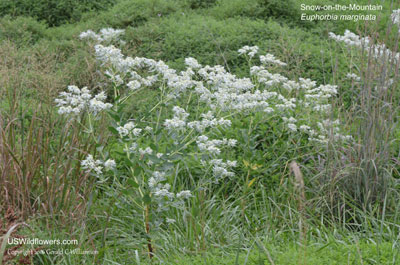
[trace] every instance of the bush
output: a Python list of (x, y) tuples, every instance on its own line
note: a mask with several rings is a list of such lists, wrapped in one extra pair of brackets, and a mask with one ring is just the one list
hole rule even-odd
[(213, 5), (218, 1), (216, 0), (188, 0), (187, 3), (188, 4), (190, 8), (194, 9), (201, 8), (205, 8), (209, 7)]
[(294, 27), (306, 27), (310, 28), (315, 26), (315, 23), (312, 23), (300, 20), (301, 15), (300, 10), (300, 6), (292, 0), (285, 1), (273, 0), (242, 0), (244, 1), (236, 0), (220, 0), (214, 7), (209, 9), (209, 14), (219, 19), (241, 16), (253, 19), (260, 19), (267, 21), (273, 18), (273, 19), (282, 23), (286, 23)]
[(15, 19), (11, 19), (10, 15), (0, 19), (0, 40), (7, 40), (7, 39), (11, 41), (18, 46), (25, 45), (30, 45), (34, 43), (47, 35), (46, 31), (46, 27), (44, 24), (37, 21), (32, 18), (24, 17), (19, 17)]
[(87, 25), (89, 24), (91, 29), (100, 29), (104, 27), (125, 28), (129, 26), (136, 27), (144, 24), (154, 18), (162, 18), (183, 8), (179, 1), (151, 0), (123, 0), (111, 8), (99, 14), (92, 12), (87, 13), (82, 17), (81, 22)]
[(155, 21), (138, 28), (128, 28), (126, 38), (132, 48), (130, 52), (138, 56), (146, 56), (164, 60), (168, 62), (172, 67), (182, 67), (183, 58), (190, 56), (198, 58), (202, 64), (216, 64), (225, 65), (227, 61), (230, 68), (236, 68), (237, 65), (242, 65), (245, 61), (237, 58), (237, 49), (245, 45), (251, 44), (255, 45), (268, 38), (272, 39), (277, 38), (276, 32), (271, 32), (263, 21), (254, 21), (244, 18), (239, 20), (235, 19), (228, 19), (225, 21), (219, 21), (211, 17), (184, 13), (186, 14), (178, 14), (164, 19), (162, 23)]
[(64, 23), (78, 21), (84, 12), (95, 10), (103, 10), (115, 3), (115, 0), (95, 0), (97, 1), (89, 0), (2, 0), (0, 3), (0, 16), (8, 15), (15, 16), (29, 16), (39, 20), (43, 20), (50, 26), (57, 26)]

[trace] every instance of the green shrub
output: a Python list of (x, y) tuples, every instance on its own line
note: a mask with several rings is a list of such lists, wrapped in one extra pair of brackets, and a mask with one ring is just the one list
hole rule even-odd
[(159, 21), (152, 21), (141, 27), (127, 29), (126, 38), (132, 48), (130, 53), (140, 56), (145, 56), (153, 58), (161, 59), (168, 62), (173, 67), (182, 67), (183, 58), (191, 56), (196, 58), (203, 64), (216, 64), (225, 65), (225, 62), (229, 62), (228, 67), (233, 68), (244, 63), (244, 59), (238, 59), (237, 50), (243, 46), (251, 44), (254, 45), (260, 44), (260, 41), (267, 38), (273, 39), (277, 37), (276, 32), (270, 32), (263, 21), (255, 21), (245, 18), (239, 20), (235, 19), (228, 19), (225, 21), (219, 21), (211, 17), (207, 17), (195, 14), (188, 14), (184, 13), (175, 15), (164, 19), (161, 24)]
[(115, 3), (115, 0), (95, 0), (97, 1), (89, 0), (2, 0), (0, 3), (0, 16), (8, 15), (15, 16), (30, 16), (36, 18), (36, 19), (45, 21), (50, 26), (57, 26), (64, 23), (78, 21), (81, 17), (83, 13), (93, 10), (103, 10)]
[(18, 46), (25, 45), (30, 45), (34, 43), (40, 39), (46, 36), (46, 27), (43, 23), (39, 22), (32, 18), (26, 17), (20, 17), (13, 19), (9, 16), (0, 19), (0, 40), (9, 40)]
[(283, 1), (277, 0), (258, 0), (258, 3), (260, 8), (258, 14), (258, 16), (265, 17), (273, 17), (279, 19), (293, 20), (297, 20), (300, 16), (300, 14), (299, 10), (295, 4), (296, 3), (292, 0)]
[(153, 18), (162, 18), (183, 8), (179, 1), (151, 0), (123, 0), (108, 10), (101, 13), (102, 14), (89, 13), (82, 17), (82, 22), (91, 24), (90, 29), (98, 29), (105, 27), (124, 28), (130, 26), (136, 27), (144, 24)]
[(190, 8), (194, 9), (201, 8), (205, 8), (209, 7), (213, 5), (218, 1), (216, 0), (187, 0), (187, 4), (188, 4)]
[(294, 27), (314, 27), (316, 23), (312, 23), (305, 21), (301, 21), (300, 5), (296, 4), (294, 0), (283, 1), (277, 0), (237, 0), (219, 0), (216, 5), (208, 10), (208, 14), (209, 14), (219, 19), (223, 19), (231, 17), (241, 16), (253, 19), (261, 19), (267, 21), (272, 18), (277, 21), (288, 24)]
[(259, 5), (257, 1), (247, 0), (233, 0), (229, 1), (225, 0), (220, 0), (216, 5), (208, 10), (210, 15), (219, 19), (223, 19), (231, 17), (240, 16), (251, 17), (255, 18), (258, 11)]

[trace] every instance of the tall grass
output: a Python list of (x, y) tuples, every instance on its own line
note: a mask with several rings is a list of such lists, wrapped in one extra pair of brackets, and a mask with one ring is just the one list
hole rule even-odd
[[(394, 161), (398, 160), (397, 130), (398, 100), (399, 77), (398, 73), (399, 65), (398, 61), (387, 56), (377, 56), (376, 52), (360, 49), (347, 48), (343, 51), (352, 59), (348, 61), (349, 72), (360, 74), (359, 82), (352, 81), (350, 93), (351, 97), (351, 107), (347, 108), (343, 98), (336, 103), (336, 109), (342, 112), (343, 118), (347, 120), (348, 127), (355, 137), (355, 144), (346, 146), (336, 143), (330, 144), (328, 153), (319, 161), (321, 172), (315, 177), (322, 192), (322, 200), (318, 201), (319, 206), (327, 209), (329, 215), (344, 225), (354, 225), (358, 228), (364, 220), (365, 215), (381, 216), (389, 211), (393, 214), (393, 209), (397, 208), (398, 193), (394, 176), (396, 169)], [(365, 32), (371, 32), (371, 45), (375, 46), (383, 42), (391, 44), (392, 51), (396, 53), (399, 46), (399, 35), (393, 30), (392, 25), (388, 25), (385, 37), (380, 37), (374, 24), (368, 24), (365, 28)], [(345, 83), (350, 81), (338, 78), (339, 84), (346, 87)], [(378, 50), (383, 52), (383, 47)]]
[(92, 186), (89, 177), (79, 171), (79, 162), (86, 151), (93, 148), (93, 141), (82, 136), (81, 132), (83, 124), (72, 123), (57, 116), (53, 107), (54, 95), (60, 83), (56, 71), (57, 58), (53, 55), (48, 55), (39, 59), (37, 54), (20, 50), (6, 42), (1, 45), (1, 53), (3, 57), (1, 68), (2, 75), (0, 97), (1, 101), (0, 120), (0, 173), (1, 197), (0, 206), (3, 212), (9, 208), (14, 209), (24, 220), (35, 213), (39, 213), (54, 217), (60, 215), (72, 220), (81, 216), (85, 211), (87, 203), (87, 196), (91, 191)]

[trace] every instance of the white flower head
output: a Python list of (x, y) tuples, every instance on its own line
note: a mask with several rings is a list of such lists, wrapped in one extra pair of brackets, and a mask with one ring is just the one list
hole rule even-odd
[(181, 192), (177, 193), (176, 197), (178, 198), (187, 199), (191, 197), (192, 197), (191, 191), (187, 190), (183, 190), (185, 191), (179, 191)]
[(108, 159), (108, 160), (104, 162), (104, 166), (106, 170), (111, 170), (115, 169), (116, 166), (116, 162), (113, 160), (112, 159)]
[(101, 175), (103, 167), (101, 165), (103, 164), (102, 161), (98, 160), (94, 160), (93, 156), (89, 154), (86, 158), (85, 160), (81, 161), (81, 165), (83, 169), (85, 169), (87, 173), (92, 172), (93, 172), (98, 175)]
[(185, 64), (189, 67), (193, 69), (198, 69), (202, 67), (202, 65), (198, 63), (199, 62), (195, 59), (191, 57), (187, 57), (189, 58), (185, 58)]
[(241, 55), (245, 54), (249, 56), (250, 58), (254, 57), (257, 53), (259, 49), (259, 47), (257, 46), (246, 46), (248, 45), (244, 46), (238, 50), (239, 55)]
[(78, 87), (72, 85), (67, 87), (68, 92), (61, 92), (60, 97), (55, 100), (59, 109), (57, 113), (77, 116), (82, 112), (87, 111), (95, 115), (102, 111), (112, 108), (112, 104), (103, 102), (106, 100), (106, 96), (104, 92), (101, 92), (93, 97), (92, 96), (86, 86), (80, 90)]
[(278, 59), (276, 59), (274, 55), (268, 53), (265, 55), (260, 56), (260, 59), (261, 63), (266, 64), (274, 64), (282, 66), (286, 66), (286, 63), (283, 62)]
[(394, 24), (398, 25), (400, 28), (400, 9), (396, 9), (398, 10), (393, 10), (392, 14), (391, 15), (392, 20)]

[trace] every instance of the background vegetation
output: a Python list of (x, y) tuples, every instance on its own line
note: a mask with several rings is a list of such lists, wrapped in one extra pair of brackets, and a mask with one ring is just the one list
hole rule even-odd
[[(400, 167), (398, 109), (393, 107), (389, 118), (382, 100), (361, 93), (345, 77), (355, 67), (351, 58), (357, 55), (328, 39), (328, 32), (340, 34), (349, 29), (363, 36), (372, 36), (397, 51), (399, 47), (395, 30), (388, 30), (391, 10), (399, 8), (394, 1), (357, 1), (360, 5), (372, 2), (383, 5), (383, 11), (371, 12), (380, 16), (376, 23), (334, 21), (300, 21), (300, 4), (349, 3), (353, 1), (281, 0), (137, 0), (60, 1), (3, 0), (0, 4), (0, 180), (2, 187), (0, 201), (0, 235), (4, 235), (15, 223), (26, 222), (14, 233), (30, 238), (78, 239), (80, 249), (99, 251), (97, 255), (33, 255), (26, 257), (3, 256), (5, 262), (17, 264), (23, 261), (34, 264), (151, 264), (146, 247), (147, 239), (138, 228), (143, 226), (141, 217), (129, 201), (119, 200), (121, 193), (111, 185), (98, 185), (88, 176), (81, 172), (79, 161), (98, 147), (93, 139), (82, 136), (77, 124), (66, 123), (56, 112), (54, 98), (69, 85), (87, 86), (95, 91), (100, 89), (104, 80), (90, 46), (78, 39), (80, 33), (89, 29), (96, 31), (109, 27), (126, 29), (124, 54), (164, 61), (173, 68), (181, 70), (186, 57), (194, 57), (203, 65), (222, 65), (239, 77), (248, 74), (248, 62), (236, 52), (244, 45), (258, 45), (261, 51), (272, 53), (289, 65), (279, 72), (291, 79), (310, 78), (320, 84), (339, 84), (339, 94), (332, 102), (336, 114), (344, 119), (346, 132), (358, 137), (360, 148), (333, 145), (326, 151), (299, 144), (296, 148), (289, 148), (287, 136), (275, 137), (274, 123), (258, 126), (257, 137), (247, 139), (249, 150), (238, 159), (239, 167), (234, 180), (207, 193), (198, 193), (188, 204), (187, 212), (174, 211), (176, 223), (166, 226), (152, 238), (156, 251), (153, 263), (184, 264), (399, 264), (400, 205), (399, 188)], [(124, 117), (134, 117), (148, 112), (158, 94), (155, 89), (140, 91), (128, 101), (123, 113)], [(289, 164), (297, 160), (305, 181), (304, 198), (297, 187)], [(110, 120), (99, 121), (98, 130), (104, 133), (102, 141), (108, 143), (107, 125)], [(398, 106), (398, 84), (389, 92), (392, 106)], [(245, 131), (253, 121), (244, 118), (237, 126)], [(368, 181), (378, 176), (380, 185), (378, 189)], [(390, 127), (380, 123), (382, 119), (390, 121)], [(24, 246), (25, 249), (37, 249), (41, 246)], [(184, 187), (188, 183), (183, 179), (178, 184)], [(231, 137), (242, 132), (230, 131)]]

